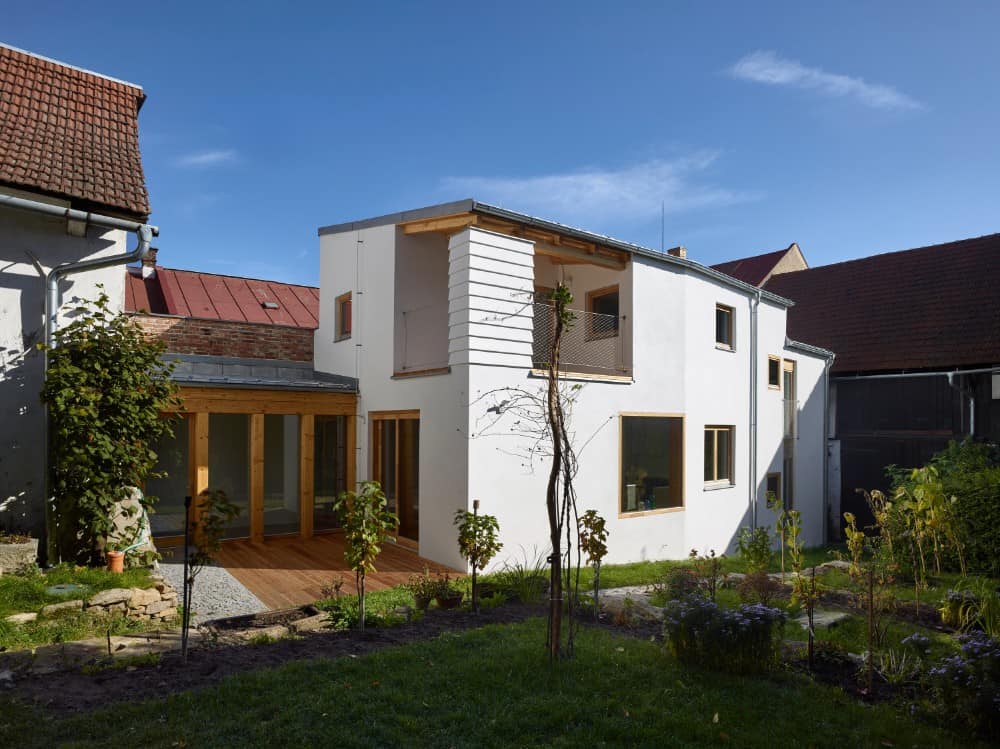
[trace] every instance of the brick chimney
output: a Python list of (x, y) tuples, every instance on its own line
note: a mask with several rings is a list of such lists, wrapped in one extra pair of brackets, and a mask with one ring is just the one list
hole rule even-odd
[(142, 261), (142, 267), (141, 274), (143, 279), (156, 278), (156, 270), (157, 248), (151, 247), (146, 256)]
[(687, 249), (683, 246), (678, 246), (667, 250), (667, 254), (680, 258), (685, 259), (687, 256)]

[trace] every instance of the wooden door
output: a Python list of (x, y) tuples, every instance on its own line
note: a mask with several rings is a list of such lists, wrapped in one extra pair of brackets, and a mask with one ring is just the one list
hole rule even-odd
[(400, 522), (398, 536), (413, 541), (419, 541), (419, 414), (415, 412), (371, 415), (372, 435), (372, 478), (379, 482), (387, 498), (388, 508), (398, 515)]

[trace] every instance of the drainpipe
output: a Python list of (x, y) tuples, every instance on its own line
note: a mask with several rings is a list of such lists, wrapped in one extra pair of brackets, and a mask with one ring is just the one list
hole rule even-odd
[(974, 390), (970, 388), (968, 389), (956, 383), (955, 374), (963, 374), (960, 372), (949, 372), (947, 375), (948, 384), (962, 396), (967, 396), (969, 403), (969, 415), (968, 438), (974, 438), (975, 430), (975, 397)]
[(823, 539), (829, 542), (831, 500), (829, 488), (829, 452), (830, 430), (830, 373), (835, 357), (835, 353), (826, 358), (824, 366), (823, 432), (823, 495), (824, 499), (823, 514)]
[[(57, 316), (61, 302), (58, 282), (70, 274), (118, 265), (122, 265), (145, 258), (149, 251), (152, 239), (160, 234), (157, 226), (73, 209), (4, 194), (0, 194), (0, 205), (65, 219), (69, 222), (82, 222), (84, 226), (93, 225), (137, 233), (138, 244), (131, 252), (59, 265), (49, 271), (45, 278), (44, 339), (47, 348), (44, 352), (44, 370), (47, 374), (49, 358), (48, 348), (53, 343)], [(50, 563), (54, 558), (51, 504), (46, 490), (45, 506), (46, 558)], [(48, 481), (48, 421), (46, 408), (43, 427), (46, 447), (43, 458), (46, 481)]]
[(751, 297), (750, 302), (751, 329), (750, 334), (750, 434), (748, 475), (751, 528), (757, 528), (757, 443), (758, 421), (758, 395), (757, 391), (758, 371), (757, 353), (758, 343), (758, 310), (761, 298), (761, 291), (757, 288), (755, 296)]

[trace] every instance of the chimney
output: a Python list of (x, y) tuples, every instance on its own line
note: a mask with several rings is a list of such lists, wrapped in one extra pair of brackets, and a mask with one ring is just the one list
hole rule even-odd
[(156, 277), (156, 262), (158, 249), (151, 246), (146, 256), (142, 261), (142, 265), (141, 274), (143, 279), (150, 279)]
[(683, 259), (686, 259), (687, 255), (687, 249), (683, 246), (678, 246), (667, 250), (667, 254)]

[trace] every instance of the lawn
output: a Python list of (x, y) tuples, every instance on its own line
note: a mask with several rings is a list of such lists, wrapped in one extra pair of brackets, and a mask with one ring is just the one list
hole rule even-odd
[(586, 628), (580, 633), (575, 659), (550, 667), (543, 652), (544, 622), (537, 620), (515, 625), (496, 625), (354, 658), (306, 661), (232, 677), (217, 687), (179, 694), (166, 700), (116, 706), (94, 713), (45, 720), (38, 709), (0, 702), (0, 745), (94, 747), (115, 743), (143, 747), (312, 746), (364, 747), (381, 746), (542, 746), (771, 747), (775, 745), (823, 747), (900, 747), (981, 746), (967, 737), (916, 721), (887, 706), (863, 707), (835, 689), (814, 684), (802, 676), (781, 673), (770, 679), (739, 678), (682, 667), (651, 642)]

